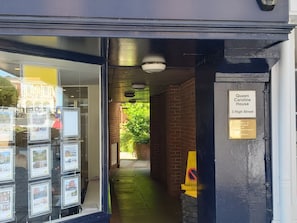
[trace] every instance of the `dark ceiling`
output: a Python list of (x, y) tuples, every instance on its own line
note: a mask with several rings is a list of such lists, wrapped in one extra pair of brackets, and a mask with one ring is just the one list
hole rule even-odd
[[(193, 40), (174, 40), (124, 39), (115, 38), (110, 40), (109, 65), (109, 96), (113, 101), (120, 102), (125, 102), (131, 99), (124, 96), (124, 91), (135, 91), (135, 95), (134, 100), (148, 103), (150, 95), (155, 95), (164, 92), (167, 86), (173, 84), (179, 84), (189, 79), (194, 76), (194, 70), (196, 51), (196, 42)], [(166, 70), (159, 73), (154, 73), (148, 74), (141, 69), (142, 60), (145, 56), (155, 54), (163, 55), (166, 61)], [(135, 90), (131, 87), (133, 83), (142, 83), (146, 85), (145, 89), (141, 90)]]

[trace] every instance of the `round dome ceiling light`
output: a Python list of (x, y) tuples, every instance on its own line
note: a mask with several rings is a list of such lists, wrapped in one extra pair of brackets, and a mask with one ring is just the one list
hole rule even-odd
[(146, 84), (142, 83), (132, 83), (132, 88), (138, 90), (143, 90), (146, 86)]
[(125, 97), (134, 97), (135, 96), (135, 92), (133, 91), (125, 91), (124, 93)]
[(148, 55), (143, 58), (141, 67), (143, 68), (141, 69), (147, 73), (156, 73), (164, 71), (166, 68), (166, 63), (165, 58), (159, 55)]

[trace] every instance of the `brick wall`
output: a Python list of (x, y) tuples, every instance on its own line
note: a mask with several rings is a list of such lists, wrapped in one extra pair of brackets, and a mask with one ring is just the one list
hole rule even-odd
[[(109, 147), (111, 150), (111, 145), (115, 143), (119, 144), (118, 145), (118, 148), (120, 148), (120, 124), (121, 118), (120, 103), (109, 103), (109, 121)], [(112, 152), (108, 153), (111, 154), (111, 153)]]
[(171, 85), (164, 94), (152, 97), (151, 102), (151, 173), (153, 177), (163, 182), (167, 187), (168, 192), (172, 195), (180, 195), (180, 186), (184, 181), (186, 167), (187, 151), (196, 149), (196, 129), (195, 96), (195, 79), (191, 79), (180, 85)]
[(166, 93), (166, 146), (167, 168), (167, 178), (168, 192), (173, 195), (175, 194), (177, 190), (180, 186), (181, 178), (181, 155), (182, 153), (181, 142), (181, 97), (180, 86), (174, 85), (176, 86), (169, 86)]

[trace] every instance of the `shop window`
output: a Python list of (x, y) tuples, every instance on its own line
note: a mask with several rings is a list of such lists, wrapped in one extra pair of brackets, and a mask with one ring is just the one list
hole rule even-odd
[(20, 71), (12, 73), (0, 69), (0, 222), (34, 222), (61, 221), (87, 214), (101, 211), (100, 150), (100, 130), (99, 126), (100, 116), (99, 78), (100, 66), (65, 62), (63, 68), (57, 68), (55, 60), (50, 60), (51, 64), (46, 63), (49, 59), (36, 58), (38, 65), (30, 64), (13, 64), (21, 67)]

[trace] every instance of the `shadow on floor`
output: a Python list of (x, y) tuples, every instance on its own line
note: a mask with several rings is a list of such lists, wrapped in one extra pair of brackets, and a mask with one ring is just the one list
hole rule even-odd
[(121, 159), (120, 164), (120, 168), (111, 171), (110, 176), (112, 207), (112, 214), (110, 223), (182, 223), (181, 210), (181, 203), (179, 198), (169, 196), (163, 187), (157, 182), (150, 178), (150, 161)]

